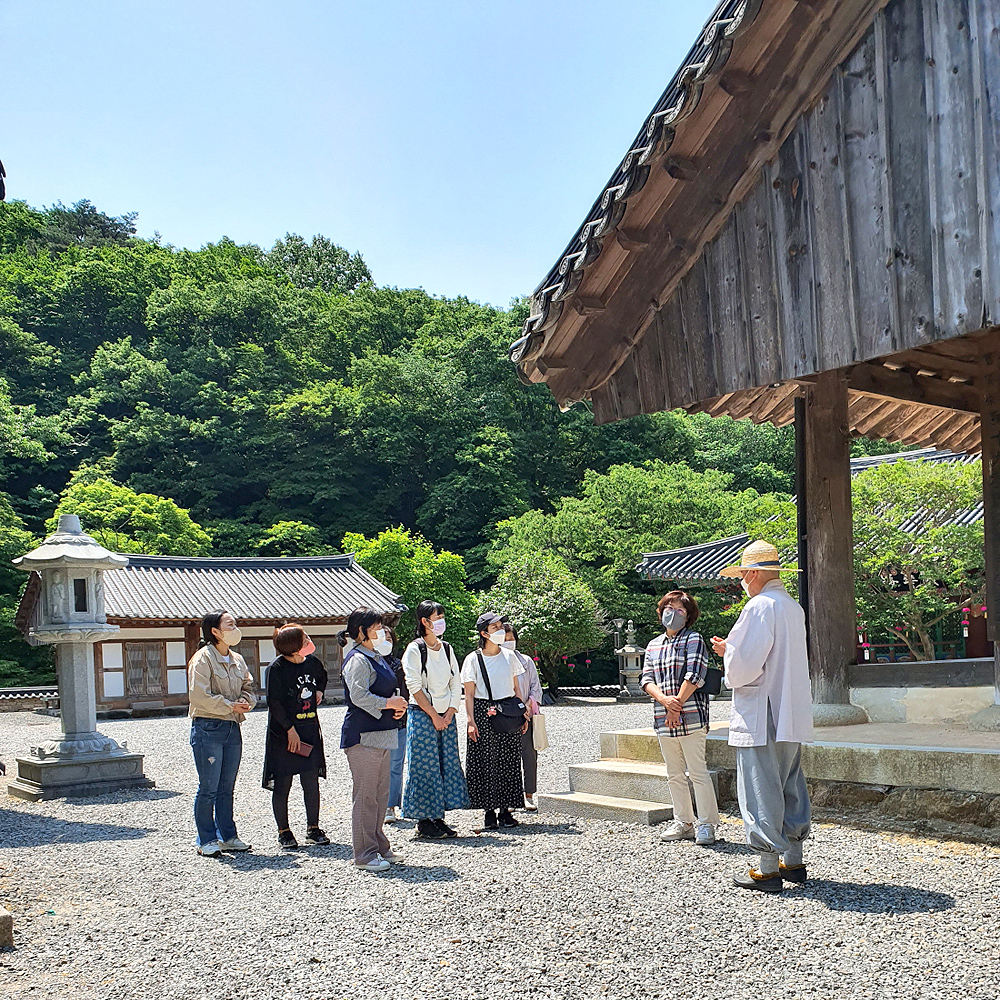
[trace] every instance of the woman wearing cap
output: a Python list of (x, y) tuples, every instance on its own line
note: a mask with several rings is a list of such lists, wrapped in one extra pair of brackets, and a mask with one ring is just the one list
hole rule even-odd
[[(665, 631), (647, 645), (640, 685), (654, 701), (654, 726), (665, 763), (674, 816), (660, 837), (665, 841), (695, 840), (700, 846), (715, 844), (715, 828), (719, 821), (718, 807), (713, 783), (705, 761), (709, 716), (709, 699), (701, 689), (705, 683), (709, 662), (704, 639), (693, 627), (700, 614), (698, 603), (688, 592), (677, 590), (662, 596), (657, 606), (657, 612)], [(694, 789), (697, 808), (697, 818), (692, 803), (686, 773)]]
[(242, 739), (240, 728), (248, 712), (254, 707), (253, 682), (245, 661), (233, 647), (241, 641), (242, 635), (232, 614), (222, 609), (205, 615), (202, 621), (202, 643), (188, 665), (189, 713), (192, 722), (190, 739), (200, 783), (194, 803), (198, 851), (204, 857), (217, 857), (222, 851), (249, 851), (251, 846), (239, 839), (234, 818), (234, 790), (242, 755)]
[(459, 665), (450, 644), (442, 638), (446, 627), (443, 607), (439, 603), (427, 600), (417, 606), (416, 639), (407, 646), (403, 656), (403, 668), (412, 708), (407, 737), (407, 753), (410, 763), (403, 795), (403, 814), (410, 819), (417, 819), (417, 836), (435, 839), (455, 837), (458, 833), (443, 819), (447, 810), (469, 808), (468, 790), (459, 755), (456, 715), (461, 704), (462, 690)]
[(329, 840), (319, 825), (320, 803), (319, 778), (327, 778), (322, 736), (317, 711), (327, 684), (327, 671), (315, 654), (316, 647), (300, 624), (289, 623), (276, 628), (271, 641), (279, 655), (269, 666), (267, 674), (268, 721), (262, 787), (272, 790), (272, 809), (278, 828), (278, 844), (282, 849), (295, 850), (299, 845), (289, 826), (288, 801), (293, 778), (297, 773), (303, 792), (307, 825), (306, 842), (315, 845), (329, 845)]
[(382, 829), (388, 802), (390, 783), (390, 751), (397, 746), (399, 737), (398, 722), (406, 712), (406, 701), (396, 694), (398, 679), (383, 657), (393, 649), (384, 629), (381, 612), (365, 607), (358, 607), (349, 615), (345, 631), (339, 638), (344, 647), (350, 639), (354, 644), (344, 659), (342, 671), (347, 709), (342, 727), (341, 748), (345, 750), (353, 780), (352, 807), (352, 836), (355, 865), (364, 871), (383, 872), (402, 857), (401, 851), (392, 849)]
[(528, 726), (527, 715), (530, 709), (525, 708), (525, 722), (520, 732), (502, 733), (493, 727), (489, 710), (491, 704), (506, 698), (515, 697), (525, 701), (518, 681), (525, 668), (511, 652), (502, 646), (506, 636), (506, 626), (497, 613), (487, 612), (478, 618), (479, 647), (465, 658), (461, 673), (468, 719), (466, 769), (471, 807), (484, 810), (486, 829), (517, 827), (518, 822), (510, 812), (524, 806), (521, 768), (521, 739)]

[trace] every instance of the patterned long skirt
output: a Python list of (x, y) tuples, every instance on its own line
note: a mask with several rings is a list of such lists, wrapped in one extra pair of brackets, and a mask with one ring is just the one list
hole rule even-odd
[(467, 779), (472, 808), (487, 810), (524, 808), (524, 803), (521, 764), (521, 734), (517, 732), (510, 734), (500, 734), (494, 730), (486, 710), (489, 703), (486, 699), (474, 699), (474, 717), (479, 733), (477, 741), (468, 740), (466, 761)]
[(454, 718), (444, 731), (436, 730), (429, 716), (419, 708), (410, 706), (406, 738), (406, 753), (408, 768), (403, 791), (402, 814), (409, 819), (422, 819), (443, 818), (446, 810), (469, 808), (469, 794), (459, 755), (456, 722)]

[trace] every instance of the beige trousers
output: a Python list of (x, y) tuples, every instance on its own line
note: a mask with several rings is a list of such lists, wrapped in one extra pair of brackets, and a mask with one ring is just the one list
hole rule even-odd
[(390, 792), (390, 750), (368, 747), (358, 744), (345, 750), (353, 781), (352, 804), (352, 839), (355, 864), (366, 864), (374, 860), (376, 856), (390, 851), (390, 844), (383, 831), (383, 824)]
[(697, 806), (697, 819), (701, 822), (717, 825), (720, 820), (714, 786), (706, 765), (706, 741), (708, 732), (707, 727), (689, 735), (676, 737), (665, 734), (657, 734), (661, 750), (666, 767), (668, 783), (674, 812), (674, 818), (684, 823), (693, 824), (696, 818), (692, 803), (688, 781), (688, 776), (694, 789)]

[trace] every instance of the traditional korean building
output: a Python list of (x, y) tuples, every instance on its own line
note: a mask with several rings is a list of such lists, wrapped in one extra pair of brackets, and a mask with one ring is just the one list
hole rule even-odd
[[(989, 639), (996, 639), (1000, 614), (1000, 4), (989, 0), (724, 0), (637, 134), (635, 140), (567, 247), (532, 297), (530, 316), (510, 355), (525, 383), (546, 383), (562, 407), (586, 400), (599, 423), (674, 408), (797, 427), (799, 536), (817, 723), (835, 724), (864, 719), (848, 702), (848, 669), (855, 655), (849, 444), (852, 434), (982, 455)], [(976, 725), (1000, 727), (1000, 656), (995, 709), (983, 712)]]
[[(362, 604), (382, 611), (393, 624), (405, 607), (397, 596), (355, 562), (353, 555), (288, 558), (206, 558), (128, 554), (128, 567), (107, 573), (104, 579), (107, 621), (121, 628), (113, 639), (95, 644), (96, 697), (99, 710), (153, 711), (187, 704), (187, 663), (199, 645), (201, 617), (212, 610), (225, 609), (235, 615), (244, 636), (236, 650), (245, 658), (259, 688), (263, 680), (262, 672), (276, 655), (269, 638), (280, 621), (297, 621), (306, 627), (329, 674), (328, 691), (339, 697), (342, 649), (337, 640), (351, 610)], [(25, 634), (39, 614), (40, 581), (33, 573), (17, 612), (17, 625)]]

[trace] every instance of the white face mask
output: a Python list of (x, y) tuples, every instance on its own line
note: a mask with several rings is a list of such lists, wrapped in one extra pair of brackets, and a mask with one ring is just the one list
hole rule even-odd
[(444, 634), (446, 627), (446, 621), (444, 617), (440, 619), (436, 620), (431, 623), (434, 635), (439, 637)]
[(488, 640), (500, 647), (503, 646), (505, 635), (505, 630), (499, 629), (487, 635)]
[(512, 639), (508, 640), (505, 639), (500, 645), (504, 648), (511, 650), (516, 650), (516, 640)]
[(222, 641), (228, 646), (234, 646), (240, 643), (242, 638), (242, 634), (239, 628), (234, 628), (234, 629), (222, 631)]
[(377, 630), (375, 639), (373, 641), (373, 650), (383, 656), (392, 650), (392, 643), (387, 639), (385, 630), (381, 628)]
[(741, 586), (744, 592), (748, 596), (750, 596), (749, 586), (745, 577), (742, 577), (740, 583), (741, 581)]

